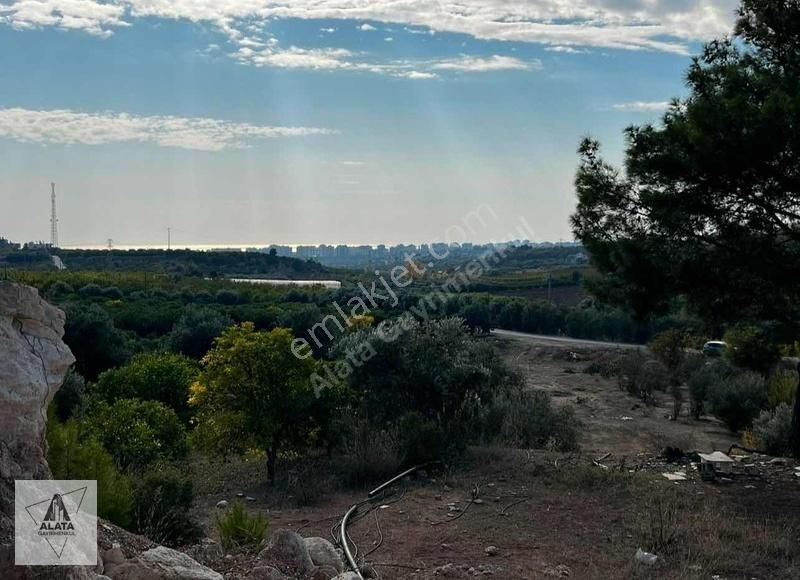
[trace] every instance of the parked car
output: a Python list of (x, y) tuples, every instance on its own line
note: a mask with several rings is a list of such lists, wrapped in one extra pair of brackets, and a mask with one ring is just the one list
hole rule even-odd
[(723, 341), (710, 341), (705, 343), (702, 350), (703, 354), (708, 357), (720, 357), (724, 355), (727, 348), (727, 343)]

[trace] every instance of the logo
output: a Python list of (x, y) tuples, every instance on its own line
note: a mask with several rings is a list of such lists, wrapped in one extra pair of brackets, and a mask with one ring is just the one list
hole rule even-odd
[(15, 565), (95, 565), (97, 560), (97, 550), (96, 481), (24, 481), (15, 481)]

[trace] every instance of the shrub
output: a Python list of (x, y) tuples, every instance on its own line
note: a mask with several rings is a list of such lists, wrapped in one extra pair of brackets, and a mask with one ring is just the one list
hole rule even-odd
[(670, 383), (670, 375), (668, 370), (658, 361), (649, 358), (639, 351), (624, 356), (621, 362), (619, 380), (621, 388), (640, 399), (647, 404), (654, 404), (654, 391), (665, 391)]
[(64, 341), (71, 349), (77, 360), (76, 368), (78, 372), (89, 380), (95, 380), (101, 372), (124, 363), (130, 356), (128, 342), (125, 335), (115, 327), (108, 313), (100, 305), (70, 304), (65, 308), (66, 318)]
[(208, 307), (198, 307), (192, 305), (187, 308), (166, 339), (166, 343), (169, 349), (199, 360), (211, 349), (213, 342), (224, 330), (233, 325), (233, 320), (226, 315)]
[(81, 437), (78, 425), (73, 419), (62, 424), (56, 420), (54, 413), (50, 413), (47, 431), (47, 441), (48, 445), (47, 460), (54, 479), (68, 480), (73, 479), (96, 480), (98, 492), (97, 507), (99, 515), (122, 527), (129, 526), (133, 500), (130, 480), (118, 471), (110, 454), (106, 451), (98, 440), (92, 437)]
[(260, 513), (254, 516), (248, 515), (241, 503), (237, 501), (222, 517), (217, 516), (216, 523), (222, 547), (227, 551), (237, 548), (248, 547), (256, 547), (262, 544), (265, 538), (268, 522), (264, 515)]
[(676, 329), (672, 329), (660, 333), (654, 336), (649, 345), (649, 348), (656, 358), (674, 377), (680, 367), (686, 358), (686, 350), (688, 343), (688, 337), (686, 332)]
[(173, 409), (184, 422), (188, 422), (190, 415), (188, 400), (190, 387), (199, 374), (198, 364), (181, 355), (170, 353), (146, 353), (134, 356), (126, 365), (102, 373), (93, 388), (92, 394), (109, 403), (122, 399), (134, 399), (158, 401)]
[(225, 305), (234, 305), (240, 303), (240, 295), (237, 291), (233, 290), (226, 289), (218, 290), (215, 295), (215, 299), (217, 303)]
[(123, 470), (141, 471), (157, 460), (178, 458), (184, 456), (187, 448), (185, 429), (175, 412), (160, 402), (131, 399), (121, 399), (112, 404), (101, 402), (95, 405), (86, 421), (87, 430), (100, 441), (113, 457), (119, 468)]
[(198, 523), (190, 516), (193, 500), (193, 486), (188, 477), (173, 468), (161, 468), (163, 469), (148, 472), (134, 481), (134, 504), (132, 514), (134, 530), (158, 543), (174, 546), (194, 542), (202, 536), (202, 530)]
[(713, 414), (723, 421), (732, 432), (736, 432), (750, 424), (767, 404), (767, 394), (765, 382), (762, 376), (756, 373), (747, 371), (715, 383), (711, 385), (708, 394), (708, 399), (710, 410)]
[(357, 486), (387, 479), (397, 472), (403, 460), (399, 433), (395, 425), (388, 424), (382, 425), (379, 429), (375, 429), (375, 424), (366, 419), (357, 417), (347, 417), (337, 424), (340, 440), (342, 456), (335, 464), (346, 485)]
[(48, 294), (50, 297), (57, 298), (65, 295), (74, 293), (74, 289), (71, 285), (63, 281), (59, 280), (52, 283), (48, 289)]
[(124, 296), (122, 292), (119, 288), (114, 286), (110, 287), (102, 288), (102, 296), (109, 299), (114, 300), (121, 300)]
[(81, 418), (85, 413), (87, 408), (88, 402), (86, 394), (86, 383), (84, 378), (75, 370), (69, 370), (61, 387), (56, 393), (53, 401), (56, 415), (61, 422), (66, 421), (71, 418)]
[(780, 348), (765, 329), (753, 326), (739, 325), (725, 333), (724, 339), (727, 344), (726, 355), (734, 365), (766, 375), (775, 365), (780, 358)]
[(89, 283), (79, 289), (78, 292), (80, 295), (88, 297), (93, 296), (101, 296), (104, 290), (97, 284), (93, 283)]
[(571, 409), (567, 407), (554, 408), (550, 395), (542, 391), (525, 391), (519, 389), (497, 395), (486, 413), (483, 426), (484, 438), (489, 442), (498, 441), (506, 445), (521, 448), (547, 448), (562, 451), (569, 451), (578, 449), (578, 439), (579, 423)]
[(733, 367), (726, 360), (717, 360), (705, 364), (689, 377), (688, 382), (689, 390), (691, 399), (690, 404), (692, 414), (695, 419), (699, 419), (706, 411), (706, 404), (710, 388), (715, 384), (726, 380), (735, 374)]
[(773, 411), (765, 410), (753, 421), (753, 431), (761, 448), (770, 455), (782, 456), (791, 454), (791, 435), (793, 410), (791, 406), (785, 403), (780, 403)]
[(774, 408), (783, 403), (790, 405), (794, 404), (798, 383), (798, 376), (797, 371), (781, 369), (772, 374), (768, 381), (768, 398), (770, 407)]

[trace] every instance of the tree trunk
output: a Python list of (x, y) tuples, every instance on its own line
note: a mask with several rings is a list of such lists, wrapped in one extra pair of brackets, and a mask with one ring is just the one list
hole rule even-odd
[(277, 452), (275, 448), (269, 448), (267, 451), (267, 471), (268, 481), (270, 485), (275, 485), (275, 468)]
[(794, 457), (800, 459), (800, 364), (798, 364), (798, 386), (795, 397), (795, 401), (792, 424), (791, 435), (792, 452)]

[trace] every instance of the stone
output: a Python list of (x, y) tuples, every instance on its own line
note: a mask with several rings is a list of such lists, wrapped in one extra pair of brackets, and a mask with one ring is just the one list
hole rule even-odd
[(354, 572), (345, 572), (334, 577), (333, 580), (360, 580), (359, 575)]
[(250, 574), (248, 577), (249, 580), (286, 580), (286, 576), (277, 569), (271, 566), (259, 566), (252, 569)]
[(309, 553), (304, 540), (300, 535), (293, 531), (284, 529), (280, 529), (273, 533), (268, 544), (259, 555), (260, 559), (266, 560), (283, 571), (299, 572), (306, 575), (314, 568), (314, 564)]
[(318, 537), (311, 537), (304, 540), (305, 546), (314, 565), (319, 566), (332, 566), (338, 574), (345, 570), (344, 562), (336, 549), (332, 543), (326, 539)]
[(58, 567), (14, 567), (13, 531), (14, 527), (14, 479), (49, 479), (51, 475), (45, 459), (44, 439), (46, 424), (46, 408), (62, 384), (69, 367), (76, 361), (63, 341), (65, 314), (41, 298), (35, 288), (4, 281), (0, 283), (0, 434), (0, 554), (0, 579), (15, 580), (28, 578), (87, 579), (95, 575), (89, 567), (62, 566)]
[(224, 500), (221, 500), (216, 503), (216, 508), (221, 509), (225, 509), (229, 506), (228, 501)]
[(102, 559), (105, 566), (112, 565), (117, 565), (123, 563), (126, 559), (124, 554), (119, 544), (114, 544), (111, 549), (106, 550), (102, 555)]
[(331, 580), (339, 574), (338, 570), (331, 566), (317, 566), (311, 573), (308, 577), (308, 580)]
[(485, 551), (486, 555), (491, 557), (496, 556), (500, 553), (499, 549), (495, 546), (491, 545), (487, 547), (486, 546)]
[(159, 579), (168, 580), (223, 580), (223, 576), (196, 561), (186, 554), (163, 546), (158, 546), (144, 552), (137, 558), (137, 562), (157, 571)]

